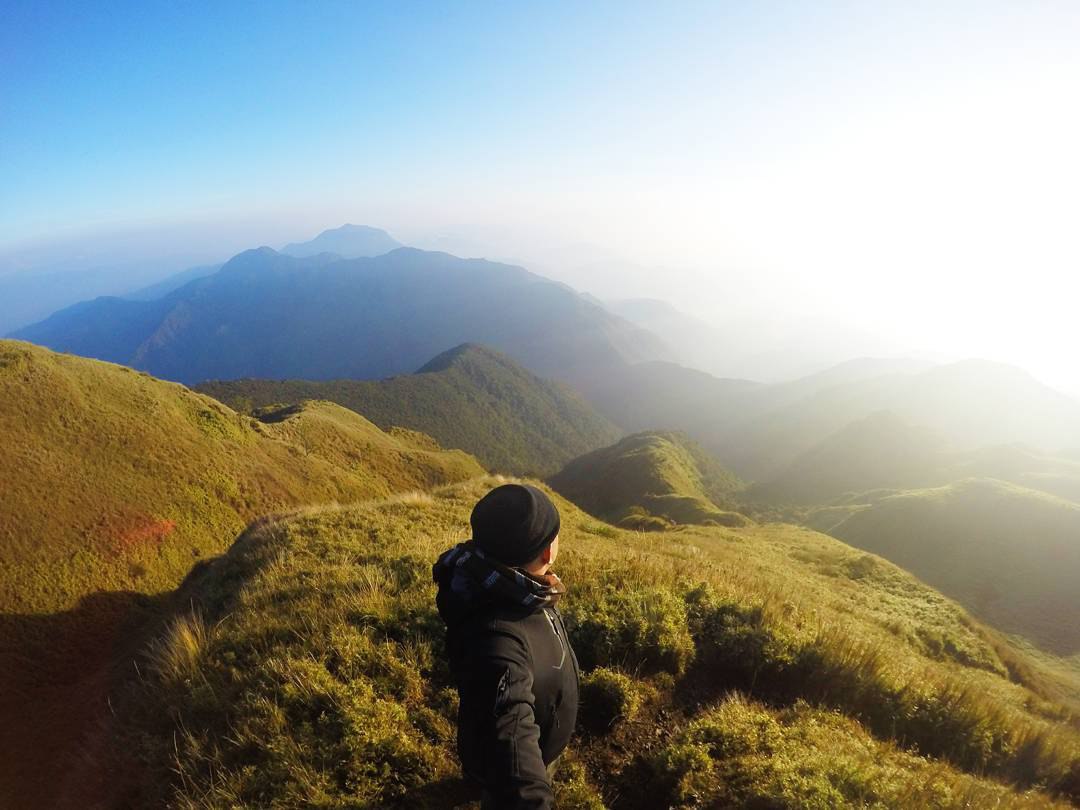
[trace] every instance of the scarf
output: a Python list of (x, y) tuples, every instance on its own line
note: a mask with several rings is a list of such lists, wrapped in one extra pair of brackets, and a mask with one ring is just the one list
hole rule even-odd
[(554, 606), (567, 589), (558, 576), (552, 572), (537, 576), (517, 568), (512, 568), (488, 556), (471, 541), (457, 545), (444, 552), (433, 566), (433, 580), (443, 589), (447, 589), (462, 602), (473, 604), (491, 602), (516, 605), (531, 611)]

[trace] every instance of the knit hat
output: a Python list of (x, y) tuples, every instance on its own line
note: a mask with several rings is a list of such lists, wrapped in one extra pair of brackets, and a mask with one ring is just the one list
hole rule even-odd
[(535, 559), (557, 536), (560, 528), (560, 518), (556, 507), (545, 493), (532, 485), (506, 484), (493, 489), (477, 502), (470, 517), (474, 543), (483, 551), (508, 566), (522, 565)]

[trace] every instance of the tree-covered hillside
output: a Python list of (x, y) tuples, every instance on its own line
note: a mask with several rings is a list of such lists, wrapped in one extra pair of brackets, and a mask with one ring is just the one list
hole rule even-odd
[(521, 474), (545, 475), (555, 471), (572, 458), (616, 440), (621, 432), (575, 393), (560, 384), (537, 377), (502, 354), (481, 346), (465, 344), (438, 355), (415, 373), (376, 381), (344, 380), (318, 381), (249, 379), (207, 382), (197, 389), (245, 412), (277, 403), (316, 399), (332, 401), (358, 412), (382, 428), (398, 425), (426, 432), (446, 447), (460, 448), (478, 457), (489, 470)]

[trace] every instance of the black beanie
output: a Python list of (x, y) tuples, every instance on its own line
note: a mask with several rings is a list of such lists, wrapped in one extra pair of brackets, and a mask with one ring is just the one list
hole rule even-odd
[(560, 528), (560, 518), (556, 507), (544, 492), (530, 485), (506, 484), (493, 489), (476, 503), (470, 518), (474, 541), (479, 548), (504, 564), (511, 566), (523, 565), (535, 559), (557, 536)]

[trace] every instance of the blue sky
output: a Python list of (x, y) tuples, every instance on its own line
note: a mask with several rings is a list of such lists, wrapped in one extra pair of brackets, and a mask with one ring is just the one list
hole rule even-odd
[[(539, 3), (46, 3), (6, 3), (0, 41), (0, 254), (30, 244), (183, 226), (184, 241), (198, 242), (200, 230), (234, 228), (236, 248), (257, 240), (277, 245), (347, 221), (377, 225), (416, 243), (445, 230), (487, 229), (491, 248), (592, 292), (665, 297), (707, 318), (730, 315), (732, 298), (750, 322), (824, 322), (889, 338), (852, 347), (853, 354), (903, 346), (961, 356), (979, 354), (1021, 363), (1049, 378), (1074, 362), (1064, 347), (1080, 342), (1067, 302), (1080, 295), (1079, 184), (1080, 6), (1072, 2), (954, 2)], [(588, 242), (588, 259), (609, 258), (606, 275), (561, 248)]]
[(334, 193), (342, 181), (392, 189), (394, 182), (457, 182), (479, 173), (487, 180), (509, 165), (517, 172), (556, 161), (566, 170), (621, 160), (628, 129), (646, 137), (656, 115), (666, 115), (665, 97), (676, 103), (700, 60), (706, 59), (723, 14), (705, 4), (670, 18), (650, 4), (507, 4), (229, 3), (23, 4), (3, 28), (3, 186), (8, 190), (0, 238), (5, 242), (89, 223), (267, 206)]

